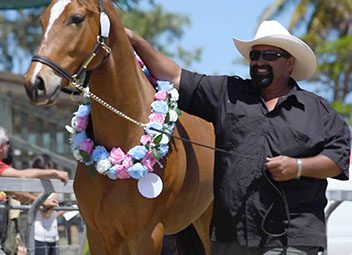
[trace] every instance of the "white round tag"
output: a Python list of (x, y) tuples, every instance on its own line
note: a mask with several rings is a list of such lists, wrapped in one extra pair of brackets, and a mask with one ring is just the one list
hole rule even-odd
[(161, 178), (157, 175), (153, 173), (146, 173), (144, 177), (138, 181), (137, 185), (139, 190), (140, 194), (146, 198), (155, 198), (160, 195), (161, 192), (163, 188), (163, 184)]

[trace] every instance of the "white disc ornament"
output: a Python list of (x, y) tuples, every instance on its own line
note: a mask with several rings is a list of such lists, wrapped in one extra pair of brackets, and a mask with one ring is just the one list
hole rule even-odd
[(157, 175), (153, 173), (146, 173), (144, 177), (138, 181), (137, 185), (140, 193), (143, 197), (148, 198), (155, 198), (160, 195), (161, 192), (163, 188), (163, 184), (161, 178)]

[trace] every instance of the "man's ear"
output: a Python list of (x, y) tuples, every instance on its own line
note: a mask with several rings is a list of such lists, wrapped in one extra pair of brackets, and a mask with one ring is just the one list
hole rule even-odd
[(292, 56), (288, 59), (287, 66), (288, 64), (288, 67), (289, 73), (292, 74), (296, 61), (296, 58)]

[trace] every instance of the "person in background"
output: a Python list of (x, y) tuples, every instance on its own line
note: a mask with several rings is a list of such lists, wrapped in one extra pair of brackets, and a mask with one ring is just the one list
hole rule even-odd
[(300, 88), (296, 81), (310, 79), (316, 72), (316, 58), (314, 53), (304, 41), (292, 35), (276, 20), (262, 22), (258, 28), (255, 38), (247, 41), (234, 39), (234, 44), (245, 59), (249, 61), (249, 72), (252, 79), (243, 79), (237, 76), (199, 74), (183, 69), (173, 61), (154, 49), (147, 41), (126, 28), (126, 32), (134, 49), (156, 79), (171, 81), (180, 92), (179, 103), (180, 109), (213, 123), (216, 136), (216, 147), (222, 149), (215, 152), (214, 183), (214, 205), (210, 231), (212, 255), (271, 255), (278, 254), (317, 255), (321, 249), (326, 249), (327, 243), (324, 209), (327, 203), (325, 194), (328, 176), (344, 180), (348, 179), (350, 147), (350, 130), (346, 123), (324, 98)]
[[(46, 170), (32, 168), (28, 169), (19, 170), (12, 167), (3, 161), (7, 159), (10, 147), (10, 141), (6, 129), (0, 126), (0, 177), (6, 177), (29, 178), (49, 178), (58, 179), (66, 184), (68, 180), (68, 172), (54, 169), (44, 169)], [(8, 210), (0, 210), (1, 227), (0, 230), (0, 255), (5, 254), (2, 250), (2, 245), (4, 240), (7, 227), (8, 215)], [(36, 196), (28, 192), (11, 192), (10, 194), (23, 203), (34, 203)], [(48, 210), (58, 206), (58, 200), (50, 198), (45, 200), (42, 205), (46, 209)], [(6, 199), (1, 203), (6, 203)]]
[[(35, 255), (58, 255), (58, 248), (57, 243), (59, 239), (58, 227), (57, 218), (63, 215), (63, 211), (58, 212), (54, 210), (50, 209), (45, 211), (41, 211), (37, 213), (34, 225), (35, 225), (35, 233), (34, 237), (35, 241)], [(50, 156), (46, 154), (41, 155), (37, 156), (33, 159), (32, 166), (33, 168), (44, 169), (54, 169), (54, 162), (52, 161)], [(49, 198), (57, 200), (57, 193), (52, 193)]]

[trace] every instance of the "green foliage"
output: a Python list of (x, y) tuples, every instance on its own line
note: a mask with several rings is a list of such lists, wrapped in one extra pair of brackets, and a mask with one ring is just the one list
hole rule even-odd
[(330, 84), (332, 89), (333, 88), (339, 89), (338, 90), (335, 95), (335, 100), (343, 100), (345, 95), (347, 91), (352, 91), (352, 63), (351, 59), (352, 55), (352, 36), (345, 36), (335, 41), (329, 42), (322, 42), (317, 49), (317, 54), (321, 63), (319, 67), (319, 72), (321, 75), (318, 79), (326, 84)]
[[(153, 0), (122, 0), (118, 1), (120, 15), (124, 25), (135, 31), (145, 38), (154, 46), (163, 53), (173, 58), (177, 58), (186, 66), (190, 66), (193, 61), (200, 61), (201, 50), (200, 48), (188, 50), (180, 46), (179, 44), (186, 28), (190, 25), (190, 20), (186, 16), (176, 13), (165, 12), (160, 5), (155, 5)], [(20, 68), (20, 73), (24, 73), (28, 67), (25, 66), (15, 68), (17, 63), (23, 63), (25, 59), (29, 59), (33, 55), (41, 37), (41, 30), (39, 21), (39, 17), (44, 8), (4, 11), (0, 12), (0, 53), (2, 57), (0, 60), (0, 70), (14, 71)], [(128, 10), (127, 12), (121, 11), (121, 8)]]
[(342, 103), (344, 102), (339, 101), (335, 101), (332, 103), (332, 107), (344, 117), (349, 125), (352, 126), (352, 104)]
[(172, 58), (177, 58), (181, 60), (185, 66), (190, 66), (193, 61), (200, 61), (201, 49), (199, 48), (187, 50), (177, 44), (181, 39), (184, 34), (185, 28), (191, 24), (189, 18), (179, 13), (172, 13), (164, 11), (161, 5), (150, 4), (149, 10), (143, 9), (137, 6), (127, 12), (120, 11), (119, 14), (124, 25), (136, 32), (149, 42), (158, 50), (164, 54)]
[(0, 64), (3, 69), (10, 71), (12, 71), (13, 63), (15, 58), (19, 58), (18, 61), (21, 62), (21, 58), (20, 51), (24, 55), (32, 53), (39, 41), (40, 37), (41, 30), (39, 24), (38, 16), (40, 15), (41, 11), (40, 9), (30, 9), (32, 10), (9, 11), (5, 11), (1, 13), (0, 18), (0, 50), (2, 58), (0, 58)]

